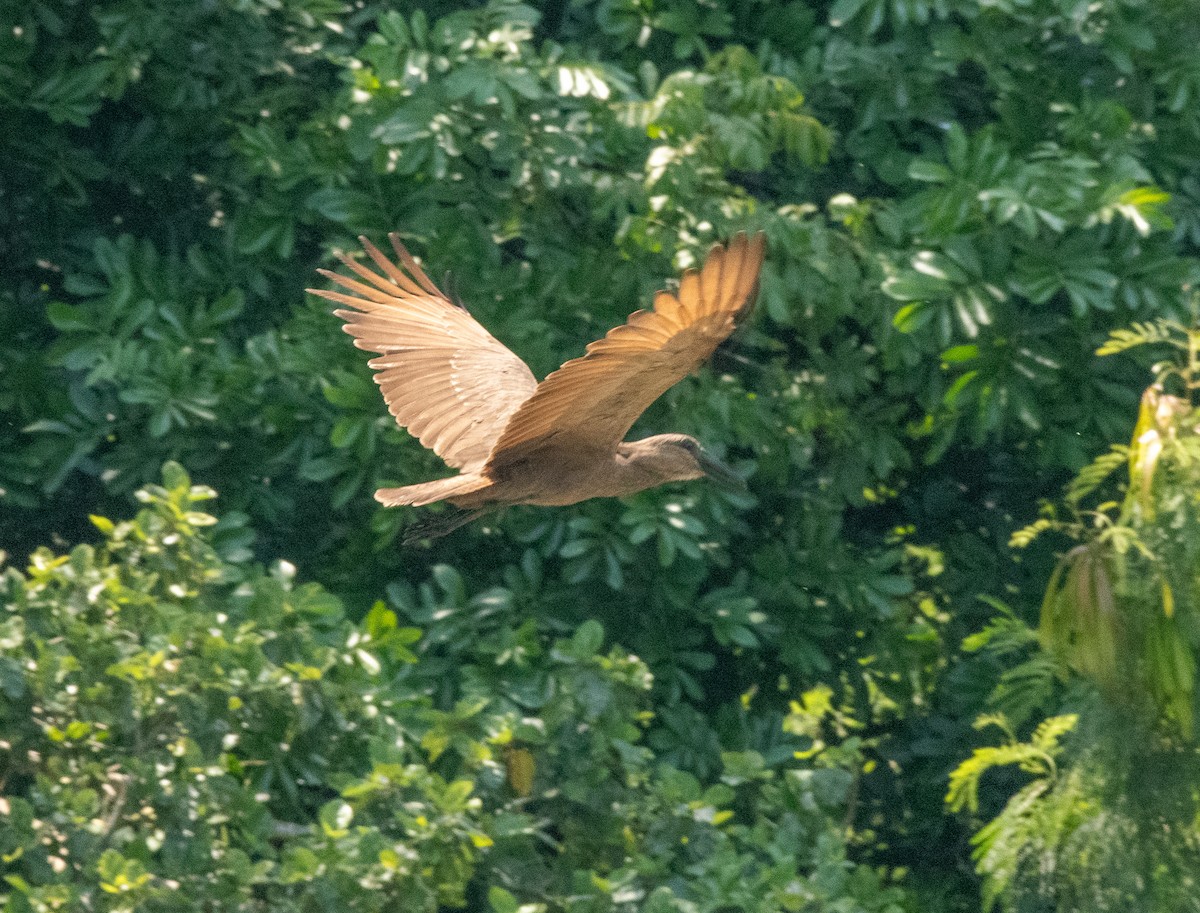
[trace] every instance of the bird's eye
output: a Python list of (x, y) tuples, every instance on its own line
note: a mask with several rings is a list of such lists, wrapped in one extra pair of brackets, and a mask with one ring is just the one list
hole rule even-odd
[(689, 440), (682, 440), (679, 445), (685, 450), (694, 456), (698, 451), (698, 447), (695, 441)]

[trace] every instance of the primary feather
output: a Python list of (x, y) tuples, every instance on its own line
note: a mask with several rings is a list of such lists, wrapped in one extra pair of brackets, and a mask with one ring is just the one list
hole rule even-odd
[(389, 238), (407, 273), (391, 262), (366, 238), (359, 239), (383, 276), (340, 254), (339, 259), (369, 285), (336, 272), (318, 271), (355, 294), (309, 289), (314, 294), (355, 309), (334, 311), (345, 321), (344, 330), (355, 337), (355, 346), (380, 355), (369, 362), (389, 409), (396, 420), (449, 465), (467, 471), (482, 467), (511, 414), (536, 390), (537, 382), (524, 362), (492, 336), (464, 310), (441, 293), (394, 235)]
[(683, 275), (678, 293), (658, 292), (652, 311), (638, 311), (604, 337), (588, 345), (585, 356), (567, 362), (538, 385), (536, 391), (514, 411), (485, 468), (493, 469), (522, 457), (557, 438), (566, 438), (598, 450), (613, 450), (641, 414), (668, 389), (700, 366), (733, 331), (737, 321), (753, 303), (766, 244), (762, 235), (737, 234), (727, 247), (714, 246), (700, 271), (691, 270)]

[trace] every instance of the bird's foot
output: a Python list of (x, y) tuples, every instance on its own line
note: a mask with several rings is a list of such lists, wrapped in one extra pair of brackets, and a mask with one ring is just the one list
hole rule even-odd
[(405, 529), (401, 545), (410, 546), (421, 541), (443, 537), (487, 513), (488, 509), (456, 509), (450, 512), (426, 517), (412, 524)]

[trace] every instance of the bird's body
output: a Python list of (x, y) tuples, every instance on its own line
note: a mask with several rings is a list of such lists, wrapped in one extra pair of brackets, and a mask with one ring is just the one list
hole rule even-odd
[[(550, 447), (497, 470), (494, 477), (477, 474), (467, 474), (431, 483), (429, 492), (460, 507), (477, 508), (492, 504), (526, 504), (538, 506), (565, 506), (598, 497), (621, 497), (669, 482), (699, 478), (706, 475), (689, 454), (667, 461), (658, 455), (660, 445), (672, 446), (683, 435), (662, 435), (635, 442), (623, 442), (612, 452), (575, 449), (567, 447)], [(456, 494), (442, 494), (433, 486), (458, 480), (462, 487)], [(413, 497), (420, 486), (409, 487), (385, 491), (405, 492), (404, 498)]]
[(562, 506), (597, 497), (625, 496), (663, 483), (710, 476), (728, 482), (737, 478), (687, 435), (667, 434), (630, 442), (622, 440), (635, 420), (656, 398), (705, 361), (752, 305), (764, 252), (763, 236), (737, 235), (727, 247), (714, 246), (701, 270), (685, 272), (678, 293), (658, 292), (653, 311), (640, 311), (538, 384), (525, 364), (437, 289), (393, 234), (390, 238), (404, 270), (363, 238), (364, 247), (383, 276), (343, 256), (339, 258), (366, 283), (330, 271), (320, 271), (354, 294), (321, 290), (310, 292), (356, 309), (336, 311), (359, 347), (380, 354), (370, 362), (389, 408), (398, 422), (460, 472), (459, 476), (375, 492), (384, 505), (425, 505), (445, 500), (466, 511), (467, 521), (490, 509), (515, 504)]

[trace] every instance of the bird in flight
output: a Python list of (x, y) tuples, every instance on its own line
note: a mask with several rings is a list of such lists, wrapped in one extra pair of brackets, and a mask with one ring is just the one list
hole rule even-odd
[(721, 485), (743, 486), (741, 479), (687, 434), (662, 434), (634, 441), (623, 440), (634, 422), (660, 395), (706, 361), (754, 305), (765, 248), (764, 235), (739, 233), (726, 245), (714, 245), (701, 268), (686, 271), (676, 292), (658, 291), (652, 310), (641, 310), (538, 383), (526, 364), (432, 283), (395, 233), (388, 235), (400, 263), (392, 262), (366, 238), (359, 239), (378, 272), (340, 253), (338, 258), (357, 278), (326, 270), (318, 271), (347, 291), (308, 289), (310, 293), (351, 308), (335, 310), (357, 347), (379, 355), (368, 362), (395, 421), (460, 473), (453, 477), (376, 491), (375, 499), (387, 506), (423, 506), (446, 500), (459, 511), (409, 528), (406, 542), (443, 535), (497, 508), (520, 504), (562, 506), (597, 497), (624, 496), (669, 482), (709, 477)]

